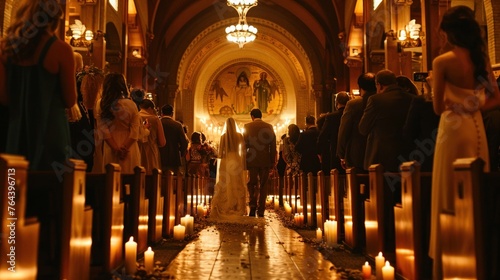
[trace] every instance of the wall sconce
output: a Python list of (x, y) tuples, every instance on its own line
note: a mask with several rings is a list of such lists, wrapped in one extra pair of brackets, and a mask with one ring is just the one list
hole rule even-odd
[(142, 58), (141, 54), (139, 49), (133, 49), (132, 52), (132, 56), (136, 58)]
[(353, 48), (352, 51), (353, 56), (355, 56), (359, 55), (359, 50), (357, 48)]
[(422, 44), (420, 37), (421, 35), (421, 30), (420, 32), (421, 25), (415, 23), (415, 20), (411, 20), (408, 25), (406, 25), (404, 30), (399, 30), (398, 35), (398, 39), (400, 43), (403, 48), (414, 47), (420, 47)]
[(355, 96), (359, 96), (360, 94), (360, 93), (359, 89), (352, 89), (352, 94)]

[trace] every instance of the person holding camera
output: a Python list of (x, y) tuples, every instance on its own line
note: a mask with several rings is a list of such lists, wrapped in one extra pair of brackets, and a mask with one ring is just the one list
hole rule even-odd
[(486, 51), (486, 46), (481, 34), (481, 27), (475, 19), (474, 11), (465, 6), (456, 6), (451, 8), (444, 14), (439, 27), (450, 47), (448, 51), (440, 55), (433, 60), (433, 69), (427, 79), (432, 86), (434, 112), (441, 117), (436, 142), (432, 176), (431, 227), (429, 255), (433, 260), (433, 279), (442, 279), (440, 213), (445, 209), (453, 209), (454, 202), (453, 193), (454, 178), (453, 173), (453, 162), (458, 158), (481, 157), (485, 163), (484, 172), (489, 171), (488, 149), (481, 111), (500, 105), (499, 91), (493, 75)]

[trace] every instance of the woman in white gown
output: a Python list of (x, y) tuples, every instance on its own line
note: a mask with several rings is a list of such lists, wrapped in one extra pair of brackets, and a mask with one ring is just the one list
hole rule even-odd
[(440, 225), (440, 213), (445, 209), (454, 209), (454, 203), (453, 186), (454, 182), (453, 171), (453, 163), (457, 158), (480, 157), (485, 161), (484, 171), (489, 171), (488, 156), (488, 149), (481, 111), (499, 105), (499, 92), (485, 51), (485, 45), (481, 37), (481, 30), (479, 24), (475, 21), (474, 12), (465, 6), (455, 6), (447, 11), (444, 15), (440, 26), (440, 30), (452, 48), (434, 59), (432, 75), (428, 78), (432, 85), (434, 110), (436, 114), (441, 115), (436, 142), (432, 175), (431, 230), (429, 250), (429, 254), (433, 261), (433, 279), (442, 279), (441, 240), (450, 236), (441, 236)]
[(246, 170), (246, 154), (244, 140), (233, 118), (227, 118), (225, 125), (225, 133), (221, 135), (219, 150), (220, 161), (217, 174), (217, 181), (215, 186), (214, 195), (211, 208), (210, 218), (219, 221), (237, 221), (246, 215), (246, 178), (245, 174)]

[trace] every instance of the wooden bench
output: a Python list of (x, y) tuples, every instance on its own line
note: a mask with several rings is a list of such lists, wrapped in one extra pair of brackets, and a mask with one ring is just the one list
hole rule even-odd
[(394, 211), (394, 207), (399, 201), (401, 190), (401, 182), (399, 173), (384, 173), (382, 165), (378, 164), (374, 164), (369, 167), (369, 181), (368, 196), (365, 202), (365, 222), (366, 244), (366, 253), (369, 258), (373, 259), (382, 251), (386, 259), (393, 263), (395, 262), (395, 234)]
[[(161, 181), (161, 190), (163, 198), (163, 203), (164, 207), (163, 209), (163, 213), (162, 234), (164, 237), (173, 236), (173, 231), (175, 225), (180, 223), (180, 219), (176, 220), (177, 207), (178, 209), (176, 193), (180, 191), (177, 190), (178, 186), (176, 184), (178, 181), (171, 171), (169, 171), (165, 173), (164, 172)], [(180, 192), (182, 196), (182, 188)], [(182, 208), (184, 206), (178, 206)]]
[(315, 196), (316, 204), (316, 221), (317, 227), (322, 229), (324, 232), (324, 224), (328, 217), (328, 206), (329, 188), (327, 188), (328, 183), (331, 178), (324, 175), (323, 171), (319, 171), (316, 180), (316, 198)]
[(396, 259), (395, 269), (400, 278), (407, 279), (432, 279), (432, 261), (428, 256), (430, 224), (431, 181), (432, 177), (430, 172), (420, 172), (420, 166), (414, 161), (412, 162), (406, 162), (401, 165), (401, 203), (394, 206)]
[(307, 183), (304, 188), (304, 194), (305, 202), (304, 209), (306, 209), (307, 216), (303, 216), (305, 217), (306, 224), (310, 227), (314, 228), (318, 227), (317, 222), (317, 207), (318, 205), (316, 199), (317, 187), (316, 183), (317, 179), (315, 175), (311, 172), (307, 174)]
[(354, 167), (346, 170), (346, 187), (343, 199), (344, 221), (344, 245), (354, 252), (361, 252), (364, 250), (366, 242), (365, 231), (365, 215), (363, 202), (366, 195), (362, 193), (363, 190), (367, 190), (369, 182), (369, 178), (368, 174), (359, 174)]
[(91, 236), (92, 224), (92, 209), (85, 207), (86, 171), (86, 165), (83, 161), (70, 159), (63, 169), (62, 179), (53, 171), (28, 171), (28, 180), (26, 217), (36, 217), (40, 223), (40, 230), (38, 252), (38, 278), (45, 279), (89, 279), (90, 264), (90, 250), (92, 242)]
[(27, 197), (27, 173), (28, 163), (25, 158), (17, 155), (0, 154), (0, 195), (1, 203), (0, 216), (3, 223), (4, 223), (0, 229), (0, 261), (0, 279), (18, 279), (27, 280), (36, 279), (38, 271), (37, 264), (38, 259), (39, 231), (40, 225), (36, 218), (25, 218), (25, 214)]
[(500, 219), (500, 208), (499, 204), (500, 198), (500, 173), (483, 173), (484, 162), (478, 158), (465, 158), (454, 161), (454, 176), (455, 180), (453, 185), (454, 209), (446, 209), (440, 214), (443, 273), (444, 279), (499, 279), (500, 259), (499, 261), (500, 247), (499, 243), (500, 235), (499, 227)]
[(123, 233), (124, 225), (123, 221), (124, 213), (124, 204), (120, 201), (121, 191), (121, 167), (117, 164), (106, 164), (106, 173), (102, 174), (87, 174), (86, 179), (86, 191), (85, 204), (91, 206), (93, 210), (92, 233), (91, 264), (91, 279), (110, 279), (110, 274), (122, 265), (123, 259)]
[(164, 199), (162, 193), (161, 184), (162, 170), (154, 168), (151, 175), (146, 175), (146, 195), (149, 201), (148, 217), (148, 244), (153, 245), (158, 242), (162, 240), (163, 211), (164, 205)]
[(343, 201), (345, 194), (345, 189), (344, 191), (346, 177), (344, 174), (340, 175), (337, 169), (333, 169), (330, 173), (329, 187), (328, 198), (328, 213), (327, 213), (329, 220), (333, 220), (337, 221), (337, 243), (341, 243), (344, 239), (344, 218)]
[(137, 253), (139, 254), (147, 250), (148, 224), (149, 201), (146, 197), (146, 182), (145, 180), (146, 172), (143, 166), (136, 166), (134, 169), (134, 174), (122, 174), (122, 192), (121, 196), (124, 203), (124, 221), (123, 240), (126, 241), (132, 236), (134, 237), (134, 241), (137, 242)]

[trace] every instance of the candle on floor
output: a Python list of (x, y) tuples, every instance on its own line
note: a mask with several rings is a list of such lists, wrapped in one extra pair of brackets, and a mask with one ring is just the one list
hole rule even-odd
[(362, 273), (363, 279), (371, 279), (371, 267), (368, 262), (364, 262), (366, 263), (362, 266)]
[(382, 267), (384, 266), (385, 258), (383, 257), (382, 252), (379, 252), (378, 256), (375, 257), (376, 274), (376, 278), (377, 280), (381, 280), (383, 279), (382, 274)]
[(181, 226), (182, 224), (185, 228), (185, 234), (188, 235), (193, 233), (194, 231), (194, 217), (193, 217), (188, 214), (184, 217), (181, 217)]
[(197, 207), (197, 216), (200, 218), (204, 216), (203, 205), (199, 204)]
[(135, 274), (137, 268), (136, 264), (137, 252), (137, 244), (138, 243), (134, 242), (132, 235), (127, 243), (125, 243), (125, 266), (126, 274), (131, 275)]
[(322, 241), (323, 235), (322, 237), (322, 232), (321, 228), (318, 228), (316, 231), (316, 239), (320, 241)]
[(151, 248), (152, 247), (148, 247), (147, 251), (144, 254), (144, 263), (145, 269), (148, 274), (152, 272), (154, 268), (154, 253)]
[(386, 260), (385, 265), (382, 269), (382, 272), (383, 280), (394, 280), (394, 267), (390, 265), (389, 261), (387, 261)]
[(185, 226), (184, 226), (180, 224), (176, 226), (174, 226), (174, 232), (173, 236), (175, 240), (183, 240), (185, 237)]

